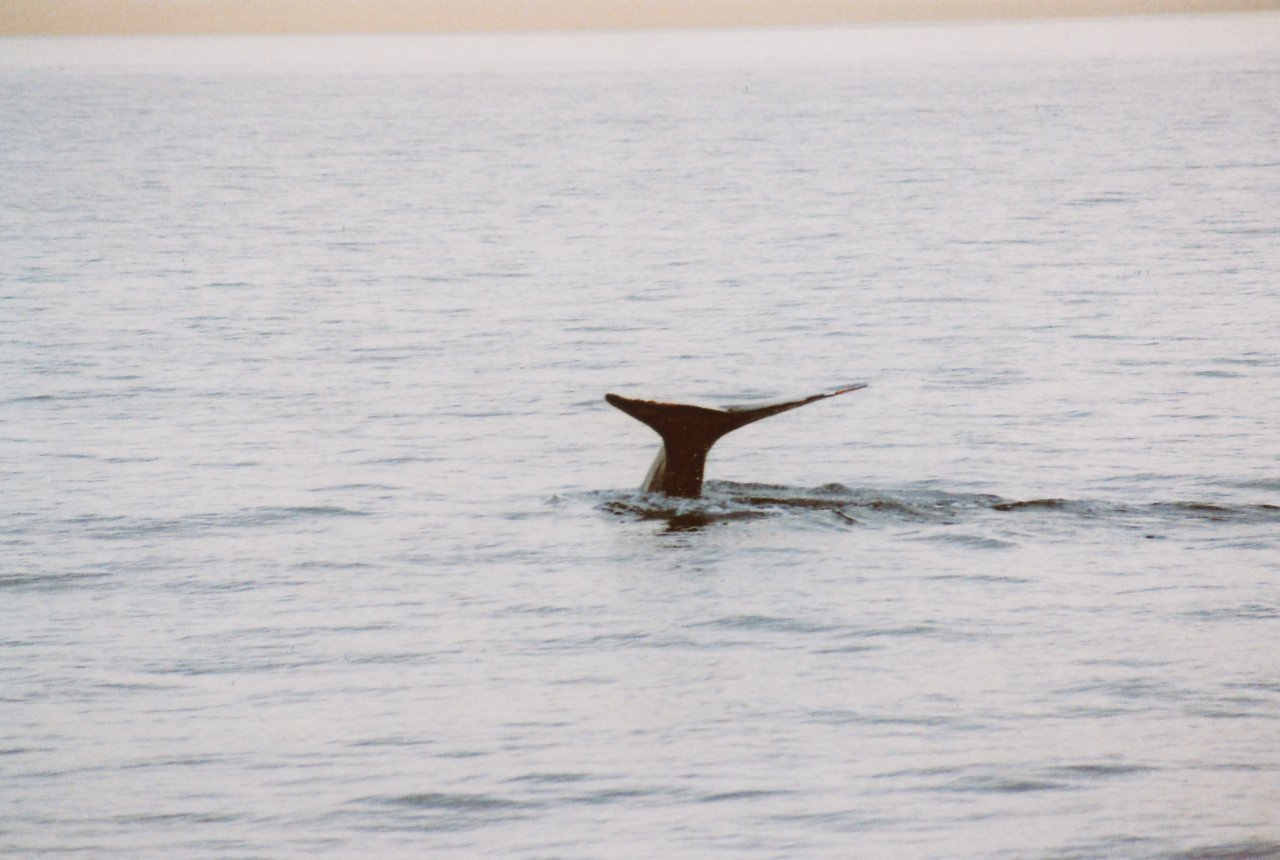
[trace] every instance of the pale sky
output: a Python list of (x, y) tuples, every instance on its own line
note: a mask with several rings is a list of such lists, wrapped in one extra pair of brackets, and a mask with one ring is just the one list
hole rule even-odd
[(429, 32), (505, 30), (549, 30), (836, 25), (868, 22), (1152, 14), (1190, 12), (1220, 12), (1280, 9), (1280, 0), (0, 0), (0, 35), (176, 34), (181, 33), (292, 33)]

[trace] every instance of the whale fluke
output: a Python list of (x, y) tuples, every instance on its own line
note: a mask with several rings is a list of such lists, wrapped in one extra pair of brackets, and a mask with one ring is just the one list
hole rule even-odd
[(707, 454), (717, 440), (728, 433), (750, 423), (824, 399), (868, 387), (866, 383), (859, 383), (830, 392), (817, 394), (800, 399), (754, 406), (738, 406), (722, 409), (628, 398), (615, 394), (606, 394), (605, 398), (608, 403), (649, 426), (662, 437), (663, 444), (642, 486), (642, 490), (695, 499), (701, 492)]

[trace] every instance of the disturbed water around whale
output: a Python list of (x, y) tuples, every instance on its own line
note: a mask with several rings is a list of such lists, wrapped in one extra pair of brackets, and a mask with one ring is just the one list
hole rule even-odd
[[(333, 856), (1280, 857), (1280, 560), (1280, 302), (1277, 15), (816, 31), (321, 39), (8, 40), (0, 44), (0, 472), (0, 855)], [(735, 431), (712, 450), (702, 499), (675, 500), (637, 490), (659, 437), (602, 401), (605, 391), (718, 405), (793, 397), (864, 377), (870, 388)]]
[(1053, 498), (1012, 501), (991, 494), (955, 493), (916, 488), (891, 491), (851, 488), (836, 483), (806, 490), (772, 485), (712, 482), (699, 499), (682, 499), (644, 492), (621, 494), (612, 491), (587, 494), (587, 498), (600, 498), (599, 509), (625, 517), (665, 521), (674, 528), (705, 526), (727, 521), (789, 514), (809, 517), (811, 522), (833, 522), (854, 525), (930, 522), (953, 526), (980, 519), (982, 515), (1023, 511), (1050, 511), (1077, 520), (1093, 520), (1105, 527), (1131, 529), (1147, 524), (1157, 531), (1206, 524), (1254, 526), (1280, 522), (1280, 504), (1215, 504), (1199, 502), (1158, 502), (1139, 505), (1101, 501), (1076, 501)]

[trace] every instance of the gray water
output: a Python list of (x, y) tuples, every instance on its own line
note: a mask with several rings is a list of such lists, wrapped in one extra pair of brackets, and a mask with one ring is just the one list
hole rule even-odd
[[(805, 31), (400, 38), (0, 40), (0, 854), (156, 857), (1280, 857), (1280, 830), (1280, 14)], [(713, 449), (705, 499), (679, 502), (636, 491), (658, 437), (601, 400), (607, 391), (720, 405), (807, 394), (859, 379), (871, 387), (741, 429)]]

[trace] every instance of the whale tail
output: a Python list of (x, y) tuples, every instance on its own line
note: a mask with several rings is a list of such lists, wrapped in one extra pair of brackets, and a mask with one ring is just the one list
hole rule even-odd
[(696, 498), (701, 492), (707, 454), (716, 441), (728, 433), (753, 422), (826, 398), (865, 388), (867, 383), (857, 383), (832, 392), (822, 393), (800, 399), (762, 405), (717, 409), (685, 404), (668, 403), (628, 398), (613, 394), (604, 396), (607, 402), (650, 427), (662, 437), (663, 445), (641, 489), (679, 497)]

